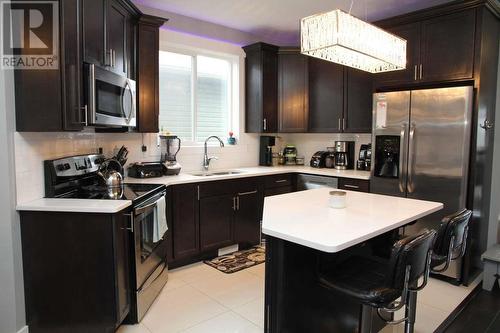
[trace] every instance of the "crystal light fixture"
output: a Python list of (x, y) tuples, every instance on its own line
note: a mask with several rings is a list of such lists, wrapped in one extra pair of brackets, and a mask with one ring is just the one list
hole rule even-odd
[(406, 41), (375, 26), (359, 19), (341, 10), (337, 9), (332, 11), (303, 18), (301, 22), (301, 53), (307, 55), (373, 73), (406, 69)]

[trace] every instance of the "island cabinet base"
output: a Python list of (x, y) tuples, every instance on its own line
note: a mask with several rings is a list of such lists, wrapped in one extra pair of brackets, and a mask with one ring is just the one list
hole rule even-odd
[[(317, 272), (321, 265), (335, 265), (335, 262), (347, 256), (357, 253), (373, 253), (373, 249), (390, 248), (394, 234), (386, 234), (373, 240), (374, 242), (356, 246), (335, 254), (329, 254), (273, 237), (267, 236), (266, 247), (265, 315), (265, 333), (301, 333), (305, 332), (324, 333), (358, 332), (361, 319), (362, 305), (353, 299), (337, 293), (327, 290), (318, 283)], [(379, 319), (374, 309), (372, 310), (371, 323), (373, 332), (379, 332), (386, 324)]]

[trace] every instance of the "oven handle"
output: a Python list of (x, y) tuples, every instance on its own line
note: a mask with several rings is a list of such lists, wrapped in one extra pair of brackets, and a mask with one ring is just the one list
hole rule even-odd
[[(163, 262), (163, 267), (161, 270), (154, 279), (150, 280), (150, 278), (148, 278), (144, 284), (136, 291), (139, 292), (140, 292), (146, 289), (154, 283), (163, 273), (167, 268), (168, 266), (166, 262)], [(150, 281), (151, 282), (147, 283), (149, 279)]]
[(166, 192), (161, 192), (149, 200), (147, 201), (153, 201), (153, 202), (143, 205), (138, 206), (134, 209), (134, 213), (135, 215), (139, 215), (139, 213), (151, 207), (156, 205), (158, 200), (162, 197), (166, 196)]
[(94, 64), (89, 64), (88, 85), (88, 108), (87, 125), (91, 125), (95, 123), (96, 115), (96, 99), (95, 66)]

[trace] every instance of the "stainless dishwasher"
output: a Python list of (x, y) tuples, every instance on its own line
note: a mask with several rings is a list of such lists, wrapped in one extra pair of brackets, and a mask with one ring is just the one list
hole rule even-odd
[(297, 177), (297, 191), (301, 191), (306, 190), (319, 188), (323, 187), (338, 188), (338, 178), (334, 177), (326, 176), (321, 176), (305, 174), (299, 174)]

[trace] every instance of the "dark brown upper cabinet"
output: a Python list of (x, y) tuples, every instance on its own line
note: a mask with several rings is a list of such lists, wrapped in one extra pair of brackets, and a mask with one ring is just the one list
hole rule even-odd
[(129, 2), (125, 0), (85, 0), (83, 6), (83, 38), (84, 58), (85, 62), (91, 63), (103, 67), (118, 74), (134, 78), (134, 69), (133, 71), (135, 54), (133, 45), (135, 33), (135, 18), (140, 14), (134, 6)]
[(475, 37), (475, 24), (476, 10), (467, 10), (452, 14), (423, 21), (421, 25), (421, 65), (420, 80), (425, 81), (442, 81), (468, 79), (473, 78), (474, 49)]
[(81, 59), (81, 31), (78, 23), (81, 0), (68, 0), (59, 2), (59, 34), (60, 38), (58, 51), (59, 65), (58, 69), (18, 69), (14, 71), (16, 109), (16, 130), (22, 132), (78, 131), (83, 129), (85, 116), (81, 98), (82, 72)]
[(370, 73), (351, 68), (346, 67), (344, 71), (345, 75), (344, 93), (345, 95), (344, 115), (342, 127), (344, 133), (371, 133), (372, 129), (372, 115), (373, 77)]
[(407, 40), (407, 65), (405, 70), (376, 74), (375, 84), (377, 88), (420, 83), (434, 83), (473, 79), (474, 75), (474, 61), (476, 25), (476, 8), (437, 15), (433, 17), (419, 20), (399, 25), (391, 25), (391, 19), (384, 21), (382, 27)]
[(400, 70), (382, 73), (374, 74), (375, 81), (377, 85), (396, 85), (416, 81), (419, 67), (420, 47), (420, 24), (407, 24), (387, 29), (390, 32), (406, 40), (407, 42), (407, 61), (405, 70)]
[(246, 111), (245, 132), (250, 133), (275, 133), (278, 129), (278, 47), (263, 43), (256, 43), (243, 48), (246, 54), (245, 65), (245, 103)]
[(313, 58), (309, 58), (309, 127), (308, 132), (317, 133), (367, 133), (371, 132), (372, 122), (372, 74), (336, 64), (331, 62)]
[(138, 118), (137, 131), (144, 133), (159, 133), (159, 28), (167, 20), (152, 16), (142, 16), (139, 20), (137, 30), (137, 92)]
[(278, 121), (279, 123), (278, 132), (296, 132), (300, 133), (307, 132), (308, 126), (308, 61), (307, 56), (302, 55), (299, 50), (293, 49), (282, 49), (279, 51), (278, 62), (279, 66), (278, 73)]
[(82, 16), (83, 38), (83, 53), (85, 62), (94, 64), (100, 66), (105, 66), (106, 61), (105, 56), (105, 25), (106, 2), (103, 0), (84, 0), (82, 3)]
[(343, 66), (319, 59), (309, 57), (309, 132), (318, 133), (338, 133), (342, 132), (342, 124), (344, 105), (344, 98), (343, 94), (344, 82), (344, 70)]

